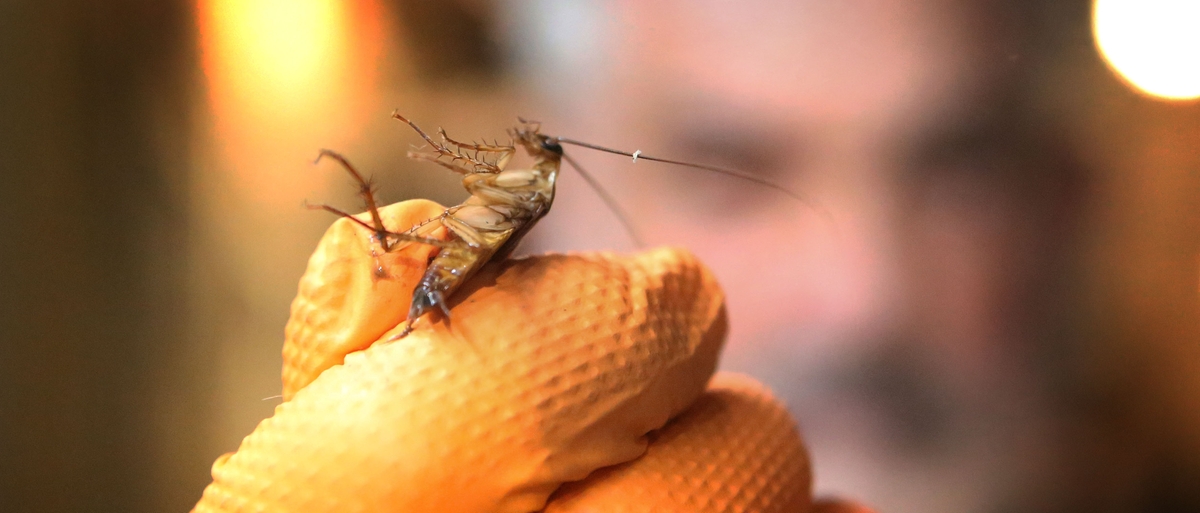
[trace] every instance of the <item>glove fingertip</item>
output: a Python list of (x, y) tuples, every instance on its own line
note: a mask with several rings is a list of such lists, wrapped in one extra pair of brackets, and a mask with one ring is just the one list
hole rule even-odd
[[(284, 399), (289, 400), (295, 392), (309, 383), (325, 370), (342, 362), (346, 354), (365, 348), (405, 317), (411, 297), (411, 290), (423, 272), (429, 256), (436, 248), (414, 244), (385, 253), (366, 228), (343, 217), (332, 224), (319, 243), (300, 282), (285, 331), (282, 378)], [(393, 231), (401, 231), (441, 213), (445, 207), (428, 200), (411, 200), (379, 208), (384, 227)], [(371, 222), (370, 217), (359, 214), (360, 221)]]
[(802, 439), (791, 417), (765, 386), (746, 376), (718, 374), (704, 395), (690, 408), (657, 433), (645, 455), (632, 462), (599, 470), (582, 481), (565, 485), (551, 499), (546, 512), (616, 511), (642, 512), (667, 511), (687, 511), (697, 513), (725, 511), (788, 512), (807, 511), (811, 505), (811, 471)]

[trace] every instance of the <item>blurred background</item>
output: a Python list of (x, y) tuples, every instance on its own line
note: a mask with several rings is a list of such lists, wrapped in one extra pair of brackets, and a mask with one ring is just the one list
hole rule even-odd
[[(813, 453), (818, 493), (856, 497), (884, 512), (1200, 511), (1200, 194), (1200, 5), (1182, 1), (822, 1), (278, 0), (142, 0), (17, 2), (0, 4), (0, 512), (183, 511), (198, 500), (215, 457), (232, 450), (278, 402), (282, 329), (306, 259), (332, 218), (302, 209), (304, 199), (356, 209), (355, 188), (334, 164), (311, 164), (319, 148), (335, 148), (380, 181), (385, 202), (425, 196), (451, 205), (465, 198), (456, 176), (403, 158), (416, 136), (388, 115), (395, 108), (430, 130), (440, 125), (461, 139), (499, 138), (519, 115), (540, 120), (548, 133), (649, 154), (738, 168), (804, 193), (811, 206), (748, 182), (568, 148), (615, 195), (650, 245), (685, 245), (713, 267), (728, 292), (732, 329), (722, 365), (767, 381), (797, 416)], [(554, 211), (525, 241), (524, 252), (635, 248), (628, 234), (581, 179), (565, 170)]]

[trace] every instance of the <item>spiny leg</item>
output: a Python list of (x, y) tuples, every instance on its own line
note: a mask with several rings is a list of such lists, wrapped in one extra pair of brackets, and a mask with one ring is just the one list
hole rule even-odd
[(469, 169), (452, 162), (446, 162), (439, 159), (439, 155), (424, 153), (413, 151), (408, 151), (407, 156), (415, 160), (422, 160), (431, 162), (443, 167), (453, 172), (466, 175), (476, 173), (475, 169)]
[(404, 328), (397, 334), (389, 339), (388, 338), (388, 342), (393, 342), (401, 339), (405, 337), (410, 334), (413, 330), (413, 321), (408, 321)]
[(508, 145), (503, 145), (497, 142), (492, 144), (480, 143), (463, 143), (450, 138), (447, 134), (444, 129), (439, 128), (438, 131), (444, 142), (455, 146), (460, 154), (465, 150), (474, 152), (472, 158), (482, 161), (487, 162), (487, 159), (478, 157), (480, 153), (491, 154), (497, 154), (493, 163), (492, 163), (496, 170), (503, 169), (514, 154), (516, 149), (511, 140)]
[(346, 212), (326, 204), (309, 204), (305, 203), (305, 207), (312, 210), (324, 210), (349, 220), (377, 234), (373, 237), (382, 237), (389, 241), (421, 243), (443, 248), (460, 248), (468, 245), (463, 242), (455, 240), (448, 241), (398, 232), (394, 232), (386, 230), (378, 231), (371, 225)]
[(449, 231), (455, 239), (451, 240), (459, 249), (477, 250), (486, 243), (482, 239), (483, 235), (476, 229), (459, 220), (454, 214), (464, 206), (458, 205), (447, 209), (440, 215), (427, 219), (417, 224), (401, 234), (421, 237), (421, 235), (416, 235), (420, 229), (436, 221)]
[(501, 171), (497, 165), (462, 154), (449, 149), (445, 146), (436, 142), (416, 124), (403, 116), (397, 111), (392, 114), (393, 117), (406, 123), (418, 133), (438, 154), (448, 157), (453, 161), (466, 161), (472, 164), (478, 169), (482, 169), (492, 173), (497, 173)]
[(411, 234), (416, 234), (421, 229), (427, 225), (435, 221), (440, 221), (444, 215), (439, 215), (425, 220), (413, 226), (409, 229), (402, 233)]
[(489, 144), (462, 143), (453, 139), (448, 136), (444, 129), (439, 128), (438, 132), (444, 141), (461, 149), (468, 149), (481, 152), (496, 153), (511, 153), (515, 151), (515, 147), (510, 143), (509, 145)]
[[(445, 218), (449, 209), (442, 214), (424, 220), (418, 223), (401, 233), (405, 235), (410, 235), (419, 237), (428, 238), (425, 235), (420, 233), (420, 230), (437, 221), (440, 221)], [(405, 243), (396, 246), (392, 249), (400, 249), (408, 244), (406, 241)]]
[[(364, 178), (349, 162), (345, 157), (336, 152), (326, 149), (322, 149), (313, 164), (319, 163), (321, 159), (327, 157), (335, 160), (352, 176), (359, 186), (359, 194), (363, 199), (372, 218), (374, 226), (364, 225), (373, 231), (385, 252), (390, 251), (389, 241), (385, 236), (388, 232), (385, 227), (380, 216), (374, 196), (373, 185), (370, 180)], [(358, 221), (357, 219), (322, 204), (324, 210), (331, 211)]]

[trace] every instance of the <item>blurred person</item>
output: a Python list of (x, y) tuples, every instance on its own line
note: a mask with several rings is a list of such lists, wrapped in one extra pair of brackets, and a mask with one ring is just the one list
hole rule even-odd
[[(714, 269), (728, 294), (731, 331), (722, 366), (762, 378), (790, 404), (813, 450), (817, 492), (853, 495), (887, 511), (985, 511), (1044, 507), (1060, 476), (1051, 393), (1040, 341), (1056, 328), (1044, 306), (1057, 300), (1054, 283), (1070, 234), (1077, 168), (1032, 106), (1020, 4), (939, 1), (897, 2), (763, 1), (515, 3), (507, 27), (525, 53), (526, 74), (541, 91), (547, 132), (631, 151), (748, 171), (811, 198), (806, 206), (770, 189), (698, 171), (566, 148), (611, 188), (649, 244), (686, 246)], [(566, 171), (557, 204), (526, 250), (631, 247), (630, 238), (585, 184)]]

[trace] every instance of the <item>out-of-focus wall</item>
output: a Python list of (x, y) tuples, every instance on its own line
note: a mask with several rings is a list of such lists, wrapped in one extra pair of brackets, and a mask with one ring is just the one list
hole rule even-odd
[(190, 508), (208, 482), (212, 460), (235, 447), (278, 404), (281, 343), (289, 304), (313, 247), (332, 217), (303, 209), (302, 202), (328, 202), (355, 212), (361, 208), (354, 184), (334, 163), (311, 164), (321, 147), (340, 151), (377, 182), (384, 203), (420, 196), (454, 204), (464, 196), (458, 178), (433, 165), (414, 165), (403, 154), (420, 139), (388, 114), (396, 108), (432, 130), (441, 125), (465, 137), (501, 137), (517, 111), (500, 49), (488, 33), (494, 8), (488, 3), (302, 0), (249, 2), (219, 0), (6, 2), (0, 9), (0, 237), (0, 511), (180, 511)]
[(440, 125), (461, 138), (502, 137), (514, 114), (498, 52), (487, 39), (489, 5), (415, 2), (339, 2), (308, 0), (301, 2), (245, 2), (237, 0), (197, 1), (199, 60), (202, 77), (191, 139), (194, 157), (188, 187), (193, 240), (189, 247), (187, 333), (193, 345), (213, 352), (213, 363), (203, 370), (212, 382), (213, 415), (205, 421), (210, 459), (230, 450), (279, 404), (282, 331), (298, 280), (319, 237), (334, 219), (327, 213), (305, 209), (302, 203), (327, 203), (355, 213), (365, 208), (349, 175), (331, 159), (312, 164), (320, 148), (338, 151), (378, 186), (377, 198), (384, 204), (411, 198), (427, 198), (453, 205), (465, 197), (459, 177), (439, 167), (405, 158), (407, 150), (424, 143), (408, 126), (389, 117), (394, 108), (432, 132)]
[(1074, 334), (1064, 335), (1053, 357), (1063, 363), (1060, 383), (1069, 383), (1060, 414), (1072, 422), (1061, 443), (1071, 448), (1071, 505), (1082, 509), (1128, 511), (1196, 511), (1200, 503), (1200, 385), (1200, 100), (1171, 101), (1139, 92), (1108, 67), (1094, 46), (1088, 8), (1083, 3), (1046, 6), (1057, 29), (1043, 34), (1047, 68), (1041, 70), (1048, 114), (1056, 115), (1089, 172), (1084, 224), (1079, 229), (1074, 268), (1077, 274), (1063, 278), (1073, 288), (1072, 303), (1055, 309), (1069, 320)]
[[(187, 463), (208, 457), (204, 423), (213, 402), (204, 393), (213, 386), (203, 368), (211, 365), (211, 350), (182, 353), (188, 212), (183, 179), (187, 176), (192, 65), (191, 6), (184, 1), (109, 1), (5, 2), (0, 8), (0, 431), (0, 511), (152, 511), (182, 508), (180, 488), (203, 478), (203, 470)], [(170, 438), (175, 452), (164, 455), (153, 442)]]

